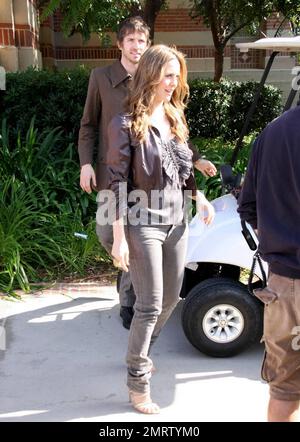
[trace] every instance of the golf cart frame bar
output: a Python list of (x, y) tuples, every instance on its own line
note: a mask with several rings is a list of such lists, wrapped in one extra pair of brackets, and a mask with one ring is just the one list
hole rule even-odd
[[(273, 51), (264, 70), (261, 80), (255, 94), (254, 99), (248, 111), (239, 137), (236, 144), (231, 160), (230, 165), (233, 166), (237, 158), (242, 145), (243, 139), (248, 129), (250, 122), (255, 111), (256, 110), (258, 101), (270, 71), (275, 58), (281, 51), (288, 52), (300, 52), (300, 37), (275, 37), (273, 38), (266, 38), (260, 39), (254, 42), (241, 43), (237, 43), (236, 46), (242, 52), (246, 52), (250, 49), (268, 49)], [(292, 86), (288, 97), (283, 109), (283, 113), (291, 107), (297, 93), (297, 89)]]

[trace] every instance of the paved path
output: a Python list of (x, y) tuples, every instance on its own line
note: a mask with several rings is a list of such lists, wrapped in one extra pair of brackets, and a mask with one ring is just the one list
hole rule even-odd
[[(135, 422), (139, 421), (160, 422), (247, 421), (264, 421), (268, 396), (268, 386), (260, 381), (260, 370), (263, 348), (258, 345), (235, 357), (223, 359), (207, 357), (192, 347), (183, 334), (180, 319), (182, 300), (158, 340), (152, 356), (157, 370), (152, 379), (152, 395), (162, 408), (161, 415), (147, 416), (135, 412), (129, 405), (125, 383), (125, 357), (128, 333), (121, 325), (115, 288), (84, 284), (63, 286), (37, 294), (24, 296), (22, 301), (12, 301), (0, 300), (0, 319), (6, 335), (6, 350), (0, 350), (0, 421), (60, 421)], [(2, 349), (4, 344), (4, 336), (2, 332)]]

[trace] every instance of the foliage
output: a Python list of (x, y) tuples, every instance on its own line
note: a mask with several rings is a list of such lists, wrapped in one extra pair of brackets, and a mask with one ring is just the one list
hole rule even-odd
[[(41, 271), (46, 277), (54, 278), (66, 272), (82, 273), (87, 266), (100, 260), (108, 261), (106, 253), (100, 248), (95, 232), (95, 223), (94, 219), (95, 205), (94, 198), (80, 191), (78, 184), (79, 180), (79, 165), (72, 157), (75, 146), (71, 143), (63, 150), (61, 144), (61, 133), (56, 129), (39, 134), (32, 122), (25, 136), (18, 132), (16, 144), (11, 144), (10, 133), (5, 120), (3, 120), (0, 141), (0, 291), (12, 292), (16, 286), (28, 291), (30, 287), (29, 281), (40, 280)], [(85, 231), (88, 235), (88, 241), (80, 240), (73, 235), (75, 231)]]
[(1, 181), (5, 182), (11, 177), (15, 178), (26, 186), (34, 182), (39, 189), (43, 198), (37, 199), (37, 205), (47, 205), (49, 211), (53, 213), (65, 212), (72, 213), (79, 207), (83, 215), (87, 215), (87, 209), (90, 198), (87, 194), (82, 194), (76, 184), (79, 182), (79, 170), (78, 163), (74, 158), (74, 146), (71, 142), (68, 146), (62, 144), (61, 132), (56, 129), (43, 131), (40, 135), (34, 127), (34, 121), (33, 119), (25, 136), (18, 131), (15, 144), (10, 142), (10, 131), (8, 128), (6, 120), (3, 119), (0, 142), (0, 161)]
[(0, 106), (0, 113), (2, 117), (7, 119), (9, 125), (24, 134), (27, 130), (33, 117), (35, 117), (35, 126), (39, 131), (60, 127), (63, 133), (65, 143), (67, 144), (72, 141), (77, 142), (79, 126), (87, 91), (89, 73), (89, 69), (79, 68), (67, 71), (54, 72), (46, 70), (39, 71), (29, 67), (25, 72), (8, 73), (6, 78), (7, 88)]
[[(274, 8), (274, 1), (248, 0), (249, 1), (240, 0), (235, 0), (234, 2), (230, 0), (190, 0), (190, 1), (194, 15), (201, 15), (208, 26), (215, 26), (218, 32), (219, 40), (221, 44), (225, 45), (232, 36), (241, 29), (250, 25), (256, 26), (256, 31), (259, 27), (262, 20), (273, 12)], [(213, 19), (216, 22), (212, 23)]]
[(245, 29), (253, 35), (257, 35), (260, 29), (261, 23), (275, 11), (282, 14), (291, 23), (294, 30), (299, 29), (300, 17), (300, 8), (298, 0), (250, 0), (246, 1), (240, 0), (190, 0), (192, 17), (202, 16), (206, 24), (210, 27), (215, 48), (215, 70), (214, 81), (219, 82), (222, 76), (223, 70), (224, 51), (227, 44), (231, 38), (241, 30)]
[[(208, 80), (196, 79), (190, 82), (190, 97), (186, 114), (191, 137), (200, 137), (213, 138), (221, 136), (227, 139), (235, 139), (241, 130), (248, 110), (253, 99), (258, 83), (249, 81), (247, 82), (235, 82), (225, 79), (218, 83)], [(260, 131), (266, 124), (279, 115), (281, 109), (280, 92), (274, 87), (269, 85), (265, 85), (258, 103), (257, 109), (249, 127), (248, 133), (252, 131)]]
[[(229, 164), (234, 147), (233, 143), (225, 141), (220, 137), (214, 139), (198, 138), (193, 139), (193, 142), (203, 157), (208, 159), (216, 165), (218, 171), (217, 176), (206, 179), (200, 172), (196, 171), (196, 177), (197, 187), (203, 190), (207, 198), (211, 200), (220, 196), (222, 188), (221, 187), (220, 166), (223, 164)], [(249, 158), (249, 153), (256, 134), (252, 134), (245, 137), (244, 143), (244, 147), (241, 151), (237, 160), (233, 168), (233, 173), (235, 174), (239, 173), (243, 174), (245, 173)]]
[(284, 18), (290, 22), (291, 26), (292, 33), (295, 35), (299, 35), (300, 33), (300, 5), (299, 0), (274, 0), (274, 10), (279, 12)]
[(47, 212), (47, 208), (37, 208), (34, 202), (38, 197), (41, 197), (39, 190), (35, 187), (31, 186), (29, 193), (26, 188), (22, 183), (12, 178), (10, 180), (1, 183), (0, 198), (0, 289), (9, 293), (17, 282), (19, 287), (25, 290), (29, 290), (29, 278), (34, 277), (36, 270), (36, 265), (45, 266), (45, 258), (47, 255), (47, 262), (54, 264), (60, 257), (60, 252), (59, 248), (48, 233), (44, 226), (51, 224), (51, 216)]
[[(40, 187), (36, 181), (26, 186), (18, 180), (11, 178), (5, 183), (0, 183), (0, 290), (11, 294), (15, 288), (20, 288), (25, 291), (29, 291), (32, 282), (41, 280), (41, 273), (45, 279), (53, 279), (60, 275), (67, 273), (83, 273), (86, 267), (100, 260), (107, 260), (106, 254), (100, 247), (96, 237), (94, 221), (83, 227), (79, 210), (73, 213), (65, 213), (53, 214), (48, 209), (47, 203), (42, 204), (44, 199)], [(88, 241), (80, 240), (74, 236), (74, 232), (84, 230), (88, 235)]]
[(41, 21), (53, 14), (55, 10), (60, 9), (63, 18), (62, 23), (62, 29), (65, 35), (69, 36), (76, 32), (80, 32), (85, 40), (89, 40), (91, 32), (95, 32), (102, 37), (105, 32), (111, 30), (115, 30), (120, 21), (127, 17), (131, 8), (135, 8), (141, 5), (138, 0), (123, 0), (119, 1), (103, 0), (47, 0), (45, 1), (40, 1), (40, 6), (44, 7), (43, 12), (41, 17)]
[[(17, 135), (18, 131), (24, 138), (33, 116), (35, 127), (41, 135), (44, 131), (58, 127), (60, 135), (53, 145), (51, 163), (56, 152), (62, 152), (74, 161), (74, 166), (77, 171), (78, 158), (76, 149), (79, 127), (84, 105), (89, 75), (89, 70), (81, 68), (73, 71), (56, 72), (28, 70), (24, 72), (7, 74), (7, 89), (3, 99), (2, 115), (7, 119), (7, 125), (17, 130), (10, 130), (10, 145), (18, 145)], [(253, 98), (254, 91), (257, 86), (256, 82), (235, 82), (224, 79), (218, 84), (210, 80), (195, 79), (189, 82), (190, 86), (190, 98), (188, 104), (187, 117), (192, 137), (200, 136), (213, 138), (220, 136), (231, 139), (237, 136), (240, 130), (248, 108)], [(259, 104), (258, 109), (252, 121), (250, 130), (259, 130), (280, 113), (280, 92), (271, 86), (265, 86)], [(33, 88), (37, 93), (32, 93)]]
[[(256, 33), (259, 31), (262, 21), (266, 19), (275, 12), (280, 15), (291, 23), (295, 31), (299, 28), (300, 12), (300, 5), (298, 0), (246, 0), (235, 0), (234, 2), (230, 0), (190, 0), (193, 14), (203, 16), (205, 22), (208, 26), (215, 25), (219, 32), (220, 41), (226, 42), (240, 29), (247, 27), (249, 32)], [(212, 21), (213, 17), (216, 21), (213, 25)]]

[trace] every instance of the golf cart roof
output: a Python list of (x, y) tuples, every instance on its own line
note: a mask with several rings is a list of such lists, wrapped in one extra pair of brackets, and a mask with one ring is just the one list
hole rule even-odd
[(236, 47), (240, 49), (241, 52), (246, 52), (250, 49), (269, 49), (274, 51), (295, 52), (300, 51), (300, 36), (295, 37), (285, 37), (263, 38), (253, 42), (237, 43)]

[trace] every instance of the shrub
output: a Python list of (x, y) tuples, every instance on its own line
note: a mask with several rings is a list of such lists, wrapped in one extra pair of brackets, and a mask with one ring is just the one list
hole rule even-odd
[[(4, 95), (0, 109), (0, 114), (7, 119), (9, 126), (20, 130), (23, 136), (27, 130), (33, 117), (35, 117), (35, 126), (39, 132), (60, 127), (65, 144), (72, 142), (77, 146), (78, 133), (87, 91), (88, 81), (90, 71), (85, 68), (77, 68), (73, 70), (56, 72), (48, 71), (38, 71), (31, 68), (24, 72), (12, 73), (7, 73), (7, 90)], [(224, 79), (219, 84), (210, 80), (196, 79), (189, 82), (190, 86), (190, 98), (188, 103), (187, 118), (190, 129), (191, 137), (199, 137), (214, 138), (220, 136), (231, 140), (238, 136), (258, 83), (254, 82), (236, 82)], [(278, 115), (281, 107), (280, 100), (280, 92), (274, 87), (268, 85), (264, 88), (255, 114), (250, 125), (249, 132), (254, 130), (259, 131), (270, 121)]]
[(0, 115), (8, 120), (8, 125), (20, 131), (23, 135), (27, 130), (33, 117), (35, 117), (35, 127), (41, 132), (46, 129), (53, 129), (60, 126), (66, 141), (77, 142), (78, 132), (87, 90), (89, 74), (89, 69), (77, 68), (73, 70), (56, 72), (44, 70), (37, 70), (30, 68), (23, 72), (11, 73), (7, 73), (7, 89), (2, 102), (2, 108), (0, 108)]
[[(249, 81), (245, 83), (239, 82), (235, 83), (234, 89), (231, 95), (230, 105), (228, 109), (227, 119), (228, 119), (227, 129), (224, 133), (224, 137), (232, 140), (237, 138), (243, 126), (245, 118), (254, 98), (258, 86), (257, 82)], [(265, 85), (258, 101), (257, 107), (251, 118), (247, 133), (248, 134), (252, 132), (260, 132), (266, 125), (280, 114), (282, 110), (281, 99), (281, 94), (279, 90), (273, 86), (269, 85)]]
[[(44, 279), (54, 279), (60, 275), (74, 273), (81, 274), (90, 266), (94, 266), (99, 262), (107, 262), (109, 259), (105, 251), (100, 247), (95, 231), (95, 221), (91, 220), (87, 225), (83, 225), (80, 210), (70, 213), (61, 212), (56, 214), (49, 212), (49, 203), (45, 202), (41, 184), (37, 180), (26, 185), (15, 178), (11, 178), (4, 183), (0, 183), (0, 290), (12, 294), (15, 288), (20, 288), (25, 291), (30, 290), (31, 283)], [(79, 239), (74, 236), (75, 231), (85, 231), (88, 236), (86, 241)]]
[(13, 288), (17, 285), (24, 290), (29, 290), (29, 278), (34, 278), (37, 266), (46, 267), (59, 261), (61, 254), (59, 247), (48, 234), (49, 229), (45, 229), (45, 225), (51, 224), (52, 216), (47, 213), (47, 208), (37, 208), (35, 202), (41, 196), (39, 191), (35, 186), (31, 185), (30, 189), (26, 188), (22, 183), (12, 178), (5, 182), (0, 184), (0, 289), (7, 292), (11, 292)]
[[(190, 82), (190, 96), (186, 115), (191, 137), (217, 138), (221, 136), (225, 139), (233, 140), (238, 137), (242, 127), (249, 108), (253, 100), (258, 83), (254, 82), (235, 82), (224, 79), (219, 83), (215, 83), (209, 80), (196, 79)], [(274, 87), (269, 85), (265, 85), (261, 94), (256, 111), (252, 119), (247, 133), (254, 131), (259, 131), (265, 127), (269, 122), (279, 115), (281, 108), (281, 103), (280, 92)]]
[[(223, 164), (229, 164), (231, 159), (234, 147), (234, 143), (227, 141), (225, 141), (220, 137), (215, 139), (197, 138), (193, 140), (193, 142), (203, 157), (208, 159), (214, 163), (218, 171), (217, 176), (206, 179), (200, 172), (195, 171), (196, 180), (198, 188), (203, 190), (208, 199), (211, 200), (220, 196), (221, 194), (221, 187), (220, 166)], [(248, 163), (250, 150), (255, 136), (254, 134), (246, 136), (243, 147), (239, 153), (238, 159), (233, 167), (233, 174), (241, 173), (244, 174)]]
[(79, 187), (79, 167), (78, 163), (75, 159), (75, 147), (73, 143), (65, 144), (62, 133), (59, 129), (45, 130), (39, 134), (34, 125), (34, 120), (31, 121), (30, 126), (24, 137), (19, 130), (15, 132), (15, 136), (11, 136), (12, 131), (8, 128), (6, 120), (2, 120), (2, 125), (0, 143), (0, 163), (1, 181), (5, 182), (8, 179), (13, 176), (26, 186), (34, 182), (39, 186), (43, 198), (38, 200), (41, 206), (47, 205), (49, 211), (53, 213), (67, 212), (72, 213), (80, 207), (83, 216), (90, 216), (87, 212), (91, 196), (82, 192)]
[[(72, 158), (74, 146), (71, 142), (65, 149), (61, 149), (61, 132), (56, 129), (38, 134), (32, 121), (24, 139), (18, 131), (16, 138), (16, 144), (12, 143), (6, 121), (4, 119), (0, 139), (0, 290), (11, 293), (15, 288), (30, 289), (30, 282), (40, 280), (41, 276), (54, 278), (67, 272), (82, 274), (86, 268), (100, 261), (109, 261), (107, 254), (99, 245), (95, 232), (95, 197), (82, 192), (79, 187), (79, 166)], [(74, 236), (75, 231), (85, 231), (88, 235), (87, 241), (81, 240)], [(90, 213), (86, 210), (89, 205)]]

